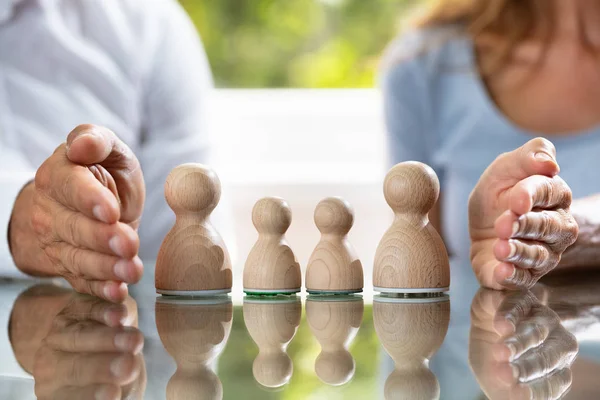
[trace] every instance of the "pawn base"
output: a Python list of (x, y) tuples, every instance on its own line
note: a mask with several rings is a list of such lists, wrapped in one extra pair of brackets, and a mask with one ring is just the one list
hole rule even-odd
[(244, 288), (243, 290), (247, 295), (254, 296), (267, 296), (288, 295), (292, 295), (300, 292), (301, 290), (300, 288), (284, 289), (258, 289)]
[(347, 295), (359, 293), (362, 293), (362, 288), (358, 289), (338, 290), (326, 290), (308, 289), (307, 287), (307, 292), (311, 295)]
[(193, 291), (181, 290), (172, 290), (158, 289), (157, 287), (156, 292), (164, 296), (188, 296), (207, 297), (220, 295), (227, 294), (231, 292), (231, 288), (222, 289), (202, 290)]

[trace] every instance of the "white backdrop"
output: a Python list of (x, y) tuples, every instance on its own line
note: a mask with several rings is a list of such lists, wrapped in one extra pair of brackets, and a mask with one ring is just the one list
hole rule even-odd
[(240, 292), (243, 264), (257, 236), (251, 221), (251, 210), (256, 200), (267, 195), (284, 197), (292, 207), (293, 221), (287, 236), (304, 273), (308, 259), (319, 238), (319, 233), (313, 222), (313, 211), (318, 201), (327, 196), (342, 196), (355, 208), (355, 224), (350, 234), (350, 239), (362, 261), (365, 272), (365, 286), (371, 287), (372, 262), (377, 243), (390, 222), (392, 214), (383, 197), (382, 184), (387, 166), (380, 94), (375, 90), (296, 90), (216, 90), (212, 107), (212, 116), (215, 147), (218, 151), (214, 163), (223, 184), (223, 198), (221, 206), (233, 208), (233, 229), (221, 228), (228, 244), (235, 240), (234, 293)]

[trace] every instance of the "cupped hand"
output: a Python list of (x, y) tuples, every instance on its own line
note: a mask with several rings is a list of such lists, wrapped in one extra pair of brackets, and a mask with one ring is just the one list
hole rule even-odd
[(577, 354), (578, 346), (576, 338), (563, 327), (557, 314), (549, 308), (541, 304), (533, 293), (526, 291), (502, 292), (481, 288), (473, 300), (471, 311), (471, 329), (469, 343), (469, 362), (477, 379), (486, 395), (491, 399), (559, 399), (569, 390), (572, 382), (571, 366)]
[(469, 201), (469, 228), (471, 239), (471, 261), (475, 274), (482, 285), (491, 289), (530, 288), (544, 275), (557, 266), (564, 251), (577, 240), (578, 226), (570, 212), (572, 193), (566, 182), (558, 176), (559, 170), (554, 146), (547, 139), (535, 138), (514, 151), (500, 155), (485, 171), (471, 194)]
[(135, 283), (141, 278), (143, 267), (138, 255), (139, 241), (137, 231), (144, 203), (145, 189), (140, 164), (131, 150), (111, 130), (93, 125), (81, 125), (74, 129), (63, 144), (39, 167), (35, 178), (31, 224), (44, 255), (33, 264), (45, 274), (63, 276), (78, 292), (91, 294), (113, 302), (123, 301), (128, 294), (126, 283)]
[(123, 304), (113, 304), (100, 299), (75, 294), (69, 303), (54, 319), (52, 327), (36, 353), (33, 371), (36, 397), (40, 399), (75, 399), (100, 398), (104, 399), (143, 398), (146, 382), (145, 367), (142, 352), (144, 341), (143, 334), (137, 328), (137, 306), (134, 300), (128, 297)]

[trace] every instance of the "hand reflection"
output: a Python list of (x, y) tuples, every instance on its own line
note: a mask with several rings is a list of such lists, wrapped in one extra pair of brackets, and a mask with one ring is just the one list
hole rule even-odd
[(92, 398), (101, 399), (142, 398), (146, 384), (146, 377), (144, 361), (141, 352), (144, 340), (142, 333), (137, 328), (137, 303), (130, 297), (122, 304), (113, 304), (103, 300), (84, 295), (73, 294), (65, 308), (54, 318), (51, 328), (35, 355), (33, 370), (36, 396), (40, 399), (83, 399)]
[(572, 380), (570, 368), (578, 351), (577, 340), (561, 324), (558, 315), (549, 308), (541, 304), (533, 293), (526, 291), (508, 293), (485, 289), (480, 289), (473, 301), (471, 309), (471, 326), (469, 352), (470, 365), (485, 394), (491, 399), (559, 399), (569, 390)]

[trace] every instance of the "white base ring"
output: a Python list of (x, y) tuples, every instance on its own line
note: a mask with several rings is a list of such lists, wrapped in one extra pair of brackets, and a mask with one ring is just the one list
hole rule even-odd
[(394, 293), (409, 294), (432, 293), (441, 293), (449, 291), (449, 287), (439, 288), (393, 288), (377, 287), (373, 287), (373, 291), (381, 293)]
[(440, 296), (419, 298), (406, 298), (392, 297), (378, 296), (374, 296), (373, 301), (381, 303), (414, 303), (418, 304), (429, 303), (445, 302), (449, 300), (449, 296), (445, 294)]

